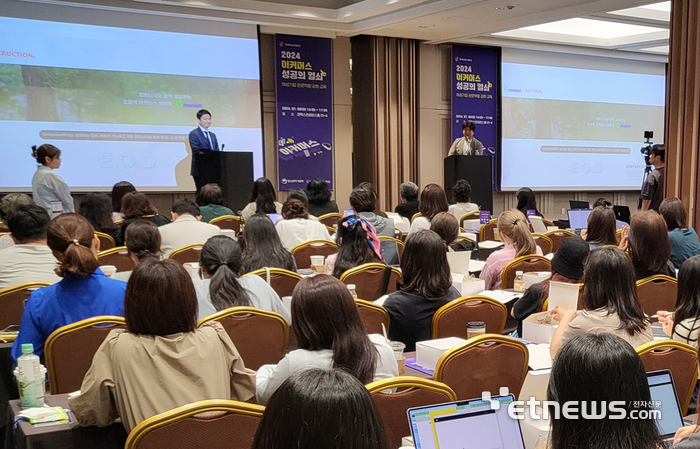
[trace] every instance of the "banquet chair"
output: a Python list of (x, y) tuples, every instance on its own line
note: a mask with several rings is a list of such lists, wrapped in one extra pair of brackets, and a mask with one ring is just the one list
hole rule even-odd
[[(346, 284), (354, 284), (356, 287), (357, 297), (364, 300), (373, 301), (382, 296), (396, 291), (396, 282), (401, 276), (401, 272), (396, 268), (388, 266), (382, 263), (374, 262), (364, 264), (346, 271), (340, 276), (340, 281)], [(385, 279), (388, 281), (385, 288)], [(388, 275), (388, 279), (384, 278)]]
[(466, 329), (468, 321), (483, 321), (486, 326), (486, 333), (502, 334), (507, 318), (507, 308), (501, 303), (488, 297), (480, 295), (472, 295), (458, 298), (446, 304), (438, 309), (432, 317), (432, 339), (452, 337), (466, 338)]
[[(367, 384), (366, 387), (372, 395), (384, 423), (389, 448), (397, 448), (401, 446), (401, 438), (412, 434), (407, 419), (407, 410), (411, 408), (456, 401), (457, 397), (450, 387), (442, 383), (432, 380), (409, 376), (398, 376), (384, 379)], [(386, 392), (391, 389), (399, 389), (395, 392)]]
[(638, 300), (645, 314), (651, 316), (656, 314), (660, 310), (668, 311), (675, 310), (675, 306), (677, 295), (677, 280), (667, 275), (655, 275), (640, 280), (636, 282)]
[(20, 325), (25, 303), (33, 291), (52, 284), (45, 282), (32, 282), (22, 284), (2, 290), (0, 290), (0, 329), (4, 329), (11, 325)]
[(479, 241), (484, 241), (488, 240), (493, 241), (495, 240), (495, 236), (494, 229), (497, 229), (498, 219), (496, 218), (490, 220), (488, 224), (482, 224), (479, 233)]
[(698, 377), (698, 351), (696, 347), (671, 339), (664, 339), (646, 343), (637, 347), (636, 351), (640, 357), (647, 372), (669, 369), (671, 371), (679, 405), (684, 416), (686, 415)]
[(101, 232), (95, 231), (95, 235), (98, 237), (100, 244), (99, 248), (101, 252), (102, 251), (110, 249), (116, 247), (115, 239), (110, 235)]
[(311, 240), (299, 244), (293, 247), (290, 252), (294, 256), (296, 263), (298, 269), (306, 269), (311, 268), (311, 263), (310, 256), (321, 255), (325, 257), (338, 252), (339, 245), (334, 242), (326, 240)]
[(482, 397), (482, 391), (490, 391), (492, 395), (497, 395), (502, 387), (507, 387), (514, 397), (518, 398), (528, 371), (529, 354), (526, 345), (520, 340), (502, 335), (490, 334), (485, 334), (468, 340), (448, 350), (438, 359), (433, 376), (434, 380), (445, 383), (454, 390), (459, 400), (478, 398)]
[(510, 289), (514, 287), (514, 282), (517, 271), (530, 272), (547, 272), (551, 271), (551, 262), (546, 257), (534, 254), (517, 257), (508, 263), (504, 268), (502, 274), (502, 289)]
[(173, 250), (170, 254), (168, 258), (176, 261), (181, 264), (190, 263), (198, 263), (200, 259), (201, 251), (204, 245), (203, 243), (195, 243), (193, 244), (187, 245)]
[(115, 316), (98, 316), (79, 321), (62, 327), (51, 333), (45, 342), (45, 357), (51, 394), (62, 394), (80, 390), (84, 377), (91, 365), (94, 355), (112, 329), (122, 329), (126, 326), (124, 318)]
[(210, 399), (191, 403), (157, 415), (143, 421), (132, 430), (127, 439), (124, 449), (204, 448), (211, 449), (250, 449), (265, 408), (259, 405), (224, 399)]
[(537, 246), (539, 246), (542, 251), (543, 255), (545, 255), (553, 252), (553, 242), (550, 238), (543, 235), (542, 234), (532, 233), (532, 236)]
[(394, 238), (387, 236), (377, 236), (381, 243), (382, 241), (381, 245), (384, 245), (383, 241), (384, 242), (395, 242), (396, 246), (396, 250), (398, 255), (398, 260), (400, 263), (404, 250), (405, 246), (404, 242), (400, 239), (398, 238)]
[(343, 215), (339, 213), (327, 213), (329, 214), (325, 214), (318, 217), (319, 222), (320, 222), (326, 226), (331, 227), (337, 223), (337, 222), (343, 218)]
[(549, 231), (543, 234), (543, 236), (548, 237), (552, 242), (552, 248), (551, 252), (556, 253), (559, 247), (563, 241), (567, 238), (573, 236), (577, 236), (573, 233), (562, 229), (559, 230)]
[(109, 265), (116, 266), (118, 272), (130, 271), (134, 269), (136, 265), (125, 246), (120, 246), (104, 251), (100, 251), (97, 256), (97, 259), (100, 266)]
[(198, 326), (210, 321), (217, 321), (222, 325), (235, 345), (246, 367), (255, 370), (266, 364), (277, 364), (287, 352), (289, 335), (289, 326), (286, 320), (278, 313), (249, 307), (240, 306), (226, 309), (209, 316), (203, 318), (198, 322)]
[(234, 215), (224, 215), (211, 219), (209, 223), (215, 225), (221, 229), (228, 229), (233, 230), (237, 234), (241, 231), (241, 227), (246, 221), (242, 218)]
[(301, 276), (297, 273), (279, 268), (262, 268), (245, 274), (242, 276), (248, 276), (255, 275), (265, 279), (268, 284), (273, 288), (280, 298), (287, 296), (291, 296), (294, 289), (297, 284), (301, 279)]
[(382, 323), (388, 333), (389, 329), (390, 317), (387, 311), (381, 306), (372, 302), (359, 299), (354, 299), (358, 308), (358, 312), (364, 329), (367, 334), (383, 334)]
[(459, 226), (464, 229), (464, 223), (466, 220), (475, 219), (479, 219), (480, 217), (480, 211), (476, 211), (470, 212), (463, 215), (461, 217), (459, 220)]

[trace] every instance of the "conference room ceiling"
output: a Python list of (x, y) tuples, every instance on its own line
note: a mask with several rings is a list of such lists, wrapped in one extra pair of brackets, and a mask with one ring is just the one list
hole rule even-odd
[(628, 0), (268, 0), (23, 0), (51, 3), (66, 3), (113, 9), (126, 9), (178, 16), (212, 18), (219, 20), (259, 24), (263, 33), (287, 33), (330, 37), (366, 34), (394, 37), (419, 39), (431, 44), (454, 43), (473, 43), (528, 48), (553, 46), (602, 52), (635, 52), (638, 57), (667, 57), (670, 1)]

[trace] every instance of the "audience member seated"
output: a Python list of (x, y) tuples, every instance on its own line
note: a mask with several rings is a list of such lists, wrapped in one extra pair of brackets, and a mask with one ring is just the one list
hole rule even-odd
[(234, 215), (234, 212), (229, 208), (224, 206), (224, 199), (221, 187), (214, 183), (205, 184), (200, 190), (199, 195), (199, 200), (201, 203), (200, 210), (202, 218), (201, 221), (208, 224), (212, 219), (226, 215)]
[(698, 337), (700, 333), (700, 255), (689, 258), (681, 267), (678, 274), (677, 297), (675, 307), (675, 312), (657, 311), (658, 320), (662, 324), (664, 332), (673, 339), (698, 347)]
[(306, 193), (308, 200), (308, 206), (310, 214), (317, 217), (331, 213), (338, 213), (339, 211), (338, 207), (335, 201), (331, 199), (331, 193), (326, 182), (318, 178), (308, 182), (306, 189)]
[(80, 202), (78, 212), (89, 221), (96, 231), (106, 234), (112, 237), (115, 241), (116, 246), (122, 246), (123, 242), (120, 230), (113, 220), (111, 211), (112, 205), (109, 197), (103, 193), (88, 193)]
[(516, 209), (511, 209), (504, 212), (499, 216), (498, 223), (498, 228), (501, 239), (506, 244), (505, 248), (494, 252), (489, 255), (485, 265), (480, 275), (480, 279), (485, 280), (485, 285), (487, 290), (499, 289), (502, 283), (502, 272), (506, 265), (511, 261), (519, 257), (532, 254), (542, 255), (542, 251), (540, 247), (536, 245), (530, 231), (529, 224), (524, 214)]
[(552, 275), (548, 280), (534, 284), (528, 288), (520, 299), (515, 302), (511, 311), (511, 316), (518, 320), (518, 335), (522, 336), (522, 321), (534, 313), (542, 310), (544, 302), (549, 296), (550, 281), (574, 284), (582, 283), (584, 268), (584, 262), (589, 253), (589, 245), (579, 237), (569, 237), (563, 240), (558, 250), (554, 255), (551, 262), (552, 266)]
[(172, 223), (163, 226), (158, 229), (161, 235), (161, 249), (164, 258), (167, 258), (173, 250), (192, 244), (199, 243), (204, 243), (211, 237), (221, 234), (221, 229), (214, 225), (200, 222), (201, 214), (198, 206), (194, 201), (187, 199), (183, 199), (175, 202), (172, 207), (171, 214)]
[(69, 399), (70, 407), (81, 426), (109, 426), (119, 417), (128, 433), (145, 419), (186, 404), (207, 399), (229, 399), (247, 401), (253, 398), (255, 373), (245, 367), (235, 346), (220, 323), (209, 323), (197, 328), (197, 300), (191, 279), (182, 266), (174, 261), (146, 261), (135, 268), (128, 285), (124, 302), (126, 329), (112, 330), (97, 351), (82, 384), (79, 395)]
[(248, 273), (266, 267), (275, 268), (279, 268), (291, 271), (297, 271), (296, 263), (294, 258), (288, 250), (284, 248), (274, 225), (270, 219), (264, 215), (255, 215), (246, 221), (243, 233), (243, 242), (245, 242), (245, 246), (242, 257), (242, 273)]
[(670, 259), (676, 269), (680, 268), (684, 261), (693, 256), (700, 254), (700, 243), (698, 239), (698, 235), (692, 227), (687, 226), (686, 211), (684, 206), (680, 199), (676, 198), (668, 198), (663, 200), (659, 208), (659, 212), (662, 216), (667, 226), (669, 239), (671, 244), (671, 254)]
[(516, 198), (518, 202), (516, 209), (520, 211), (524, 216), (527, 216), (527, 210), (534, 210), (536, 216), (544, 216), (538, 211), (536, 203), (536, 198), (534, 193), (529, 187), (523, 187), (516, 192)]
[(45, 282), (54, 283), (61, 280), (54, 271), (58, 262), (46, 242), (46, 231), (50, 218), (47, 212), (41, 207), (34, 204), (22, 204), (12, 208), (6, 218), (6, 223), (11, 232), (11, 236), (15, 244), (10, 247), (0, 250), (0, 291), (9, 288), (22, 284), (32, 282)]
[(26, 302), (19, 332), (12, 349), (12, 354), (15, 361), (21, 354), (21, 344), (32, 343), (36, 355), (43, 356), (44, 342), (53, 331), (63, 326), (95, 316), (108, 315), (123, 316), (124, 306), (124, 294), (127, 286), (125, 282), (110, 279), (101, 271), (96, 257), (99, 245), (99, 241), (92, 226), (84, 217), (75, 213), (64, 213), (50, 221), (47, 228), (47, 244), (60, 263), (55, 272), (63, 278), (60, 282), (34, 291)]
[[(160, 256), (161, 236), (156, 225), (147, 220), (143, 219), (134, 222), (127, 228), (125, 238), (125, 245), (131, 258), (136, 266), (146, 260), (152, 259), (159, 260)], [(113, 274), (110, 278), (127, 282), (131, 275), (132, 271), (124, 271)]]
[[(300, 189), (293, 189), (289, 191), (288, 190), (286, 200), (295, 199), (301, 201), (309, 211), (309, 202), (308, 197), (305, 191)], [(308, 219), (314, 221), (319, 221), (317, 216), (315, 216), (309, 212)], [(282, 218), (280, 217), (277, 221), (278, 221)]]
[(371, 396), (365, 386), (351, 374), (342, 369), (325, 370), (314, 368), (290, 376), (271, 397), (258, 427), (252, 449), (330, 449), (388, 449), (386, 437), (381, 416)]
[[(13, 207), (22, 204), (35, 204), (28, 195), (21, 193), (11, 193), (4, 196), (0, 202), (0, 219), (7, 225), (7, 216)], [(7, 234), (0, 237), (0, 250), (11, 246), (15, 244), (10, 232)]]
[(355, 216), (350, 216), (342, 219), (338, 224), (338, 228), (336, 236), (336, 241), (340, 246), (337, 253), (327, 256), (325, 261), (324, 274), (331, 275), (339, 279), (345, 271), (363, 264), (375, 262), (383, 263), (380, 250), (381, 246), (373, 226), (364, 220)]
[(430, 224), (434, 216), (441, 212), (447, 212), (449, 207), (444, 189), (437, 184), (432, 183), (425, 186), (420, 195), (419, 207), (419, 211), (422, 215), (416, 218), (412, 221), (409, 233), (412, 233), (422, 229), (430, 229)]
[(124, 221), (121, 226), (121, 230), (122, 242), (126, 229), (130, 224), (139, 219), (145, 219), (152, 222), (157, 226), (161, 226), (170, 223), (170, 219), (162, 215), (158, 214), (158, 210), (152, 205), (146, 194), (139, 192), (131, 192), (124, 195), (122, 199), (122, 212), (124, 216)]
[(393, 237), (395, 236), (395, 227), (393, 219), (383, 217), (375, 213), (376, 203), (376, 195), (372, 188), (358, 186), (353, 189), (350, 196), (349, 201), (353, 210), (358, 217), (373, 225), (378, 235)]
[(318, 275), (300, 280), (293, 292), (292, 311), (292, 328), (297, 340), (299, 349), (291, 351), (276, 365), (264, 365), (257, 371), (256, 388), (258, 403), (265, 405), (273, 394), (285, 380), (295, 373), (310, 368), (341, 368), (353, 375), (363, 384), (389, 377), (398, 376), (398, 366), (393, 351), (382, 335), (375, 334), (367, 335), (363, 328), (355, 302), (345, 284), (330, 276)]
[(618, 242), (616, 236), (615, 214), (612, 209), (599, 206), (593, 209), (589, 215), (587, 221), (587, 230), (582, 230), (581, 235), (589, 245), (591, 250), (602, 246), (609, 245), (617, 246)]
[(276, 201), (276, 193), (272, 184), (269, 179), (262, 177), (256, 180), (253, 185), (250, 200), (241, 213), (242, 218), (246, 220), (256, 214), (278, 214), (282, 212), (282, 204)]
[(559, 305), (551, 312), (559, 323), (550, 346), (552, 358), (566, 342), (578, 334), (606, 332), (616, 334), (635, 347), (653, 340), (650, 323), (644, 314), (638, 300), (633, 266), (626, 254), (614, 247), (603, 247), (591, 251), (585, 263), (583, 292), (584, 310), (565, 310)]
[(122, 212), (122, 200), (124, 196), (128, 193), (137, 191), (136, 189), (130, 182), (122, 181), (117, 183), (113, 186), (111, 195), (112, 207), (112, 218), (114, 222), (124, 219), (124, 215)]
[[(603, 197), (601, 197), (596, 200), (592, 206), (593, 209), (600, 206), (605, 208), (612, 209), (614, 207), (612, 202)], [(626, 226), (629, 224), (624, 222), (617, 219), (615, 220), (616, 224), (616, 230), (620, 229), (624, 226)]]
[(458, 219), (453, 215), (447, 212), (441, 212), (436, 214), (431, 223), (430, 230), (431, 230), (439, 235), (445, 244), (447, 252), (464, 251), (471, 251), (477, 249), (477, 244), (465, 241), (457, 241), (460, 230)]
[(201, 251), (199, 264), (203, 279), (194, 281), (198, 304), (198, 320), (209, 316), (219, 311), (238, 306), (244, 306), (276, 312), (283, 316), (287, 322), (291, 323), (291, 314), (278, 295), (266, 281), (259, 276), (248, 276), (240, 277), (241, 271), (242, 253), (237, 242), (226, 236), (214, 236), (207, 241)]
[(660, 440), (657, 423), (654, 419), (629, 419), (611, 419), (605, 412), (612, 412), (606, 405), (618, 401), (626, 411), (651, 410), (651, 396), (643, 363), (632, 347), (619, 337), (605, 333), (577, 335), (563, 347), (553, 362), (546, 400), (558, 403), (561, 411), (567, 404), (577, 404), (590, 413), (596, 414), (590, 407), (598, 406), (601, 419), (569, 419), (563, 413), (557, 418), (551, 405), (549, 408), (552, 428), (548, 447), (559, 449), (624, 448), (656, 449), (666, 447)]
[(375, 206), (374, 213), (379, 216), (384, 218), (388, 218), (387, 214), (383, 211), (378, 203), (378, 196), (377, 192), (372, 183), (365, 181), (357, 185), (356, 188), (370, 190), (374, 196), (375, 202)]
[(662, 216), (655, 211), (643, 211), (632, 214), (629, 233), (622, 232), (621, 240), (619, 245), (620, 249), (628, 251), (633, 263), (636, 279), (640, 280), (647, 277), (660, 274), (676, 278), (675, 268), (670, 260), (671, 252), (671, 246), (666, 224)]
[(383, 307), (388, 311), (390, 318), (389, 338), (393, 341), (399, 341), (406, 344), (406, 351), (415, 351), (415, 342), (429, 340), (431, 336), (431, 324), (433, 315), (440, 307), (461, 296), (458, 290), (453, 286), (444, 243), (436, 233), (424, 229), (411, 234), (407, 237), (405, 249), (401, 261), (402, 278), (397, 282), (398, 291), (390, 294), (383, 302)]
[(396, 206), (394, 212), (407, 219), (410, 221), (415, 214), (419, 212), (419, 203), (418, 198), (419, 192), (419, 188), (414, 182), (405, 182), (400, 185), (400, 195), (401, 203)]
[(283, 220), (279, 221), (275, 226), (280, 238), (281, 243), (287, 250), (291, 250), (295, 245), (311, 240), (331, 240), (330, 234), (324, 225), (317, 221), (308, 220), (308, 210), (300, 200), (292, 199), (285, 202), (282, 209)]
[(451, 214), (459, 221), (464, 214), (479, 211), (479, 206), (471, 202), (471, 196), (472, 188), (468, 181), (460, 178), (452, 189), (452, 199), (455, 204), (450, 205), (448, 211)]

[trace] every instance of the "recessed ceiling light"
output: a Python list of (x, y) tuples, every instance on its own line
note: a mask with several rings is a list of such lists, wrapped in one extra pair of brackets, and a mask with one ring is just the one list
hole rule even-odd
[(671, 3), (669, 0), (664, 2), (657, 3), (608, 12), (608, 14), (619, 15), (623, 16), (670, 22)]
[(317, 18), (320, 16), (319, 15), (314, 13), (305, 11), (300, 11), (302, 12), (297, 12), (293, 13), (294, 16), (308, 18)]
[(640, 51), (652, 52), (653, 53), (668, 54), (669, 52), (669, 47), (670, 46), (666, 45), (664, 46), (652, 47), (640, 49)]
[(514, 36), (513, 32), (517, 34), (522, 31), (532, 31), (542, 33), (566, 35), (584, 37), (607, 39), (611, 39), (648, 34), (665, 30), (660, 28), (622, 23), (580, 18), (574, 18), (537, 25), (525, 27), (515, 30), (507, 31), (493, 34), (505, 36)]
[(340, 17), (344, 18), (349, 17), (353, 15), (353, 12), (347, 12), (345, 13)]

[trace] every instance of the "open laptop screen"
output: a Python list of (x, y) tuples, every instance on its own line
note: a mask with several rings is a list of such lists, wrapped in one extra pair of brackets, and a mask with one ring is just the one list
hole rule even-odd
[(492, 397), (501, 404), (499, 410), (492, 410), (490, 402), (479, 399), (455, 402), (415, 408), (408, 410), (408, 416), (416, 449), (438, 449), (491, 448), (524, 449), (524, 445), (519, 420), (513, 419), (508, 415), (508, 404), (514, 400), (512, 395)]
[(588, 209), (583, 210), (568, 210), (568, 216), (570, 225), (570, 228), (579, 230), (582, 229), (587, 229), (587, 223), (588, 217), (592, 211)]
[[(656, 422), (662, 437), (666, 437), (673, 436), (678, 429), (684, 425), (683, 419), (678, 402), (671, 374), (669, 370), (661, 370), (647, 373), (647, 378), (651, 394), (651, 399), (655, 404), (655, 408), (661, 410), (661, 417)], [(657, 403), (660, 407), (656, 407)]]

